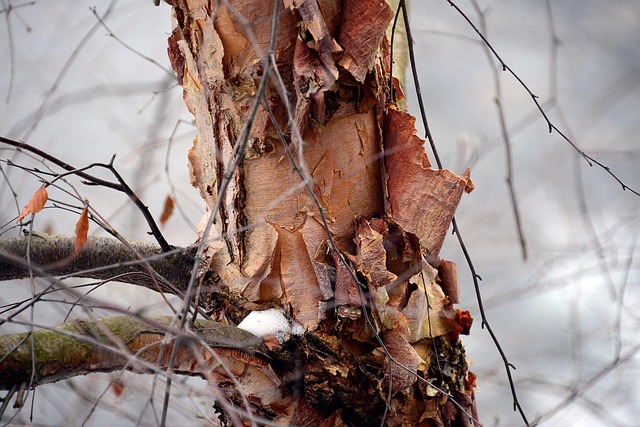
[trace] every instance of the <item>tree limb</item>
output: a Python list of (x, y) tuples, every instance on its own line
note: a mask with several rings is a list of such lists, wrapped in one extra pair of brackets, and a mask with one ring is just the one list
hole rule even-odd
[[(193, 326), (194, 335), (185, 334), (171, 328), (172, 317), (155, 317), (142, 320), (127, 316), (120, 316), (96, 320), (75, 320), (51, 329), (33, 331), (33, 345), (28, 333), (0, 336), (0, 389), (8, 390), (13, 386), (30, 381), (34, 364), (36, 369), (31, 387), (93, 372), (114, 371), (120, 369), (127, 369), (139, 372), (151, 372), (160, 368), (166, 368), (175, 340), (162, 344), (163, 340), (168, 333), (180, 339), (178, 357), (173, 367), (173, 372), (189, 375), (202, 375), (204, 369), (211, 369), (211, 364), (221, 362), (212, 359), (210, 363), (199, 363), (198, 360), (209, 360), (204, 344), (215, 349), (240, 349), (249, 355), (264, 354), (267, 350), (261, 340), (250, 333), (232, 326), (205, 320), (197, 320)], [(194, 356), (192, 344), (197, 344), (200, 354)], [(37, 360), (32, 364), (32, 354)]]
[[(193, 257), (189, 249), (177, 249), (171, 253), (163, 253), (161, 248), (156, 245), (138, 242), (130, 242), (128, 246), (113, 238), (96, 237), (89, 240), (75, 256), (75, 236), (39, 234), (32, 235), (14, 239), (0, 240), (0, 280), (8, 280), (29, 277), (29, 266), (26, 261), (27, 249), (32, 264), (43, 267), (32, 271), (35, 276), (48, 275), (81, 277), (105, 280), (118, 276), (118, 281), (146, 287), (153, 290), (178, 294), (186, 289), (193, 263)], [(156, 275), (155, 282), (150, 275), (145, 263), (151, 267)]]

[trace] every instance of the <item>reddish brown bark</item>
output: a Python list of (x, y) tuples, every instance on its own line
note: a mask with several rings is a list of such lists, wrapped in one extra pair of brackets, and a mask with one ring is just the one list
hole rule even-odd
[[(389, 404), (386, 425), (467, 425), (473, 394), (459, 333), (468, 330), (470, 317), (452, 307), (456, 295), (455, 269), (445, 262), (438, 277), (439, 251), (462, 193), (473, 189), (468, 170), (463, 176), (431, 167), (411, 116), (396, 109), (388, 99), (389, 46), (385, 33), (394, 12), (381, 0), (285, 0), (281, 9), (274, 56), (284, 87), (279, 87), (275, 74), (265, 68), (271, 28), (272, 2), (233, 1), (233, 10), (212, 0), (177, 1), (173, 2), (175, 27), (169, 43), (172, 62), (199, 131), (189, 155), (192, 181), (212, 210), (221, 196), (215, 230), (208, 238), (205, 261), (220, 280), (219, 290), (244, 307), (236, 312), (276, 306), (308, 332), (302, 337), (293, 337), (282, 346), (271, 341), (274, 370), (284, 379), (281, 385), (256, 381), (255, 388), (275, 386), (291, 400), (275, 409), (273, 401), (255, 399), (251, 402), (276, 421), (310, 425), (376, 424)], [(252, 105), (260, 102), (236, 171), (227, 169), (244, 142), (240, 139)], [(282, 129), (297, 161), (292, 166), (279, 139), (278, 127)], [(256, 99), (262, 75), (272, 73), (263, 99)], [(229, 306), (217, 305), (211, 314), (218, 319), (229, 318)], [(302, 169), (311, 183), (311, 194), (294, 168)], [(220, 190), (226, 178), (231, 179), (224, 195)], [(276, 117), (272, 124), (265, 101)], [(296, 418), (297, 409), (311, 422)], [(446, 294), (439, 283), (447, 283)]]

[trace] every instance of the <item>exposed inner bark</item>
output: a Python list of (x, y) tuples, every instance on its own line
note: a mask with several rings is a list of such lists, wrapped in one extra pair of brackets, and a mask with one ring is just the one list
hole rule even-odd
[[(169, 42), (171, 58), (199, 132), (189, 156), (193, 184), (198, 187), (210, 210), (222, 196), (215, 229), (205, 251), (209, 268), (220, 277), (220, 287), (246, 301), (245, 308), (279, 307), (287, 316), (303, 325), (307, 335), (270, 348), (280, 361), (291, 351), (292, 363), (278, 366), (292, 377), (285, 389), (311, 404), (330, 426), (343, 419), (355, 424), (379, 422), (388, 392), (392, 392), (387, 425), (439, 425), (457, 420), (464, 425), (473, 398), (463, 350), (457, 335), (469, 328), (469, 314), (455, 310), (440, 284), (457, 300), (457, 284), (450, 264), (443, 264), (444, 275), (438, 276), (438, 253), (462, 193), (473, 188), (468, 172), (463, 177), (446, 170), (432, 170), (414, 126), (414, 119), (388, 103), (389, 47), (385, 32), (394, 14), (384, 1), (284, 0), (280, 13), (274, 58), (284, 86), (280, 88), (274, 72), (265, 68), (272, 19), (270, 2), (234, 1), (232, 10), (213, 1), (202, 1), (174, 2), (174, 30)], [(245, 142), (239, 139), (254, 102), (261, 103)], [(256, 99), (260, 78), (268, 71), (272, 74), (263, 99)], [(277, 135), (281, 127), (297, 162), (292, 165)], [(320, 210), (295, 169), (303, 168), (320, 205)], [(239, 152), (243, 152), (234, 175), (227, 168)], [(212, 307), (213, 317), (224, 319), (224, 307)], [(294, 404), (277, 420), (291, 420)], [(277, 126), (271, 122), (264, 101), (274, 113)], [(227, 178), (230, 184), (224, 194), (219, 193)], [(340, 254), (333, 253), (329, 232)], [(249, 18), (246, 27), (239, 16)], [(279, 96), (286, 92), (288, 103)]]

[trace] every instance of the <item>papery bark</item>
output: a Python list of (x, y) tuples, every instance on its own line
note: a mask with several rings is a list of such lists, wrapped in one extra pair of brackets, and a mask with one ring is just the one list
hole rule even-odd
[[(431, 168), (411, 115), (397, 110), (389, 99), (389, 42), (385, 33), (394, 14), (383, 0), (285, 0), (279, 10), (279, 24), (274, 55), (283, 88), (272, 70), (265, 69), (272, 21), (272, 2), (233, 1), (230, 6), (212, 1), (174, 2), (174, 29), (169, 41), (171, 60), (199, 131), (188, 157), (193, 181), (211, 210), (221, 196), (220, 208), (204, 217), (200, 230), (213, 214), (217, 223), (207, 241), (206, 262), (227, 291), (237, 296), (244, 310), (277, 307), (307, 330), (306, 335), (279, 346), (271, 341), (271, 351), (284, 353), (304, 345), (297, 364), (280, 368), (297, 370), (302, 404), (316, 409), (326, 422), (371, 423), (382, 415), (389, 385), (393, 395), (387, 425), (451, 422), (451, 401), (416, 377), (437, 378), (444, 389), (473, 393), (465, 388), (467, 369), (458, 334), (468, 330), (468, 316), (463, 327), (457, 321), (462, 318), (438, 280), (439, 251), (462, 193), (473, 188), (468, 171), (463, 175)], [(239, 140), (253, 103), (260, 103), (235, 173), (226, 169), (244, 141)], [(444, 378), (433, 349), (450, 353), (457, 364)], [(256, 99), (260, 80), (265, 72), (272, 73), (263, 99)], [(297, 162), (292, 166), (277, 130), (282, 129)], [(311, 194), (295, 169), (300, 167), (311, 184)], [(229, 318), (229, 312), (211, 310), (215, 319)], [(363, 377), (356, 372), (360, 364), (372, 371)], [(221, 195), (221, 184), (229, 178), (229, 188)], [(402, 369), (388, 359), (387, 353), (406, 367)], [(270, 121), (268, 109), (273, 111), (277, 126)], [(376, 334), (383, 338), (384, 348), (375, 339)], [(446, 284), (456, 283), (449, 273)]]
[[(302, 426), (376, 425), (467, 426), (473, 411), (474, 376), (469, 372), (459, 335), (470, 332), (471, 314), (452, 306), (460, 299), (455, 266), (437, 257), (462, 194), (473, 189), (468, 170), (462, 175), (432, 168), (415, 129), (415, 119), (389, 99), (390, 85), (399, 90), (398, 81), (389, 82), (389, 42), (386, 31), (394, 13), (383, 0), (284, 0), (279, 8), (279, 23), (273, 56), (278, 75), (267, 64), (273, 2), (262, 1), (173, 0), (173, 30), (168, 42), (168, 53), (198, 130), (188, 157), (192, 184), (198, 188), (208, 209), (199, 226), (200, 238), (205, 240), (204, 264), (199, 268), (197, 301), (217, 322), (237, 323), (251, 310), (277, 308), (306, 333), (264, 338), (267, 345), (243, 342), (245, 335), (233, 335), (242, 345), (206, 341), (213, 336), (200, 328), (200, 341), (214, 346), (226, 369), (201, 347), (178, 348), (178, 360), (170, 367), (167, 352), (144, 354), (149, 345), (157, 350), (168, 327), (144, 328), (115, 342), (109, 335), (109, 325), (98, 326), (98, 341), (85, 337), (77, 342), (83, 352), (66, 374), (74, 375), (93, 366), (107, 370), (120, 368), (131, 352), (142, 351), (144, 369), (167, 369), (205, 376), (233, 404), (274, 422)], [(12, 270), (3, 278), (68, 273), (89, 267), (85, 276), (103, 278), (103, 274), (144, 272), (144, 285), (160, 291), (181, 294), (190, 282), (193, 257), (186, 250), (164, 260), (159, 249), (136, 245), (129, 247), (103, 239), (91, 239), (76, 251), (74, 238), (66, 238), (60, 246), (48, 237), (41, 239), (60, 250), (41, 253), (36, 235), (9, 242), (0, 260)], [(57, 331), (72, 346), (87, 328), (72, 322)], [(6, 352), (24, 356), (23, 336), (7, 336), (0, 340)], [(113, 265), (96, 264), (91, 257), (104, 246), (113, 254)], [(29, 355), (22, 359), (21, 376), (6, 382), (9, 388), (31, 376)], [(47, 372), (57, 369), (54, 358), (39, 354)], [(270, 74), (265, 93), (260, 99), (258, 89), (265, 72)], [(27, 246), (31, 249), (31, 266), (20, 260)], [(65, 377), (38, 373), (46, 382)], [(204, 235), (208, 220), (217, 220), (209, 235)], [(251, 127), (246, 127), (253, 107), (257, 109)], [(119, 349), (101, 353), (107, 343)], [(292, 150), (295, 163), (290, 162), (286, 147)], [(49, 335), (41, 332), (42, 342), (48, 342)], [(238, 332), (232, 324), (224, 330)]]

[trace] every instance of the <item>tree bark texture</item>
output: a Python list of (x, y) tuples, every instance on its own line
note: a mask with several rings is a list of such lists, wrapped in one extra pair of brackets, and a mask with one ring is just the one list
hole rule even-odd
[[(192, 335), (171, 329), (165, 321), (116, 318), (99, 322), (79, 321), (62, 326), (57, 335), (47, 331), (1, 338), (5, 389), (30, 380), (32, 348), (37, 360), (35, 385), (94, 370), (133, 369), (169, 369), (210, 379), (218, 404), (224, 396), (234, 406), (275, 422), (300, 426), (378, 425), (461, 426), (472, 425), (474, 376), (468, 369), (459, 335), (468, 333), (472, 320), (468, 312), (454, 308), (459, 293), (455, 265), (437, 257), (461, 195), (473, 188), (468, 171), (463, 175), (432, 168), (415, 129), (415, 119), (390, 100), (388, 27), (394, 13), (383, 0), (285, 0), (279, 3), (275, 48), (270, 53), (273, 2), (267, 1), (172, 0), (174, 29), (168, 41), (168, 53), (199, 132), (188, 155), (192, 180), (209, 208), (200, 225), (200, 239), (205, 242), (204, 265), (200, 268), (198, 301), (217, 323), (191, 324)], [(0, 252), (0, 278), (24, 277), (27, 240), (35, 275), (75, 273), (101, 279), (122, 275), (118, 280), (141, 284), (163, 292), (182, 293), (189, 281), (193, 258), (189, 251), (165, 258), (156, 247), (127, 246), (110, 240), (88, 242), (75, 257), (73, 238), (30, 237), (7, 242)], [(233, 326), (250, 311), (275, 307), (304, 328), (304, 336), (290, 335), (283, 341), (267, 335), (262, 344)], [(175, 343), (178, 356), (172, 366), (166, 357)], [(213, 229), (205, 236), (209, 219), (216, 219)], [(229, 420), (238, 420), (238, 412), (228, 412)]]
[[(473, 188), (468, 171), (463, 176), (432, 168), (416, 133), (413, 117), (395, 107), (389, 98), (389, 43), (385, 33), (394, 14), (383, 0), (284, 0), (279, 10), (279, 23), (273, 56), (277, 73), (268, 63), (273, 2), (170, 1), (174, 9), (174, 29), (169, 41), (169, 55), (199, 132), (188, 155), (192, 179), (216, 220), (215, 230), (207, 236), (206, 261), (223, 286), (248, 308), (276, 306), (304, 327), (307, 335), (270, 348), (282, 363), (275, 368), (289, 381), (279, 387), (299, 399), (276, 415), (274, 421), (292, 422), (297, 407), (312, 408), (326, 425), (372, 425), (380, 422), (388, 404), (385, 425), (468, 425), (473, 392), (459, 335), (469, 329), (471, 317), (451, 305), (458, 298), (455, 268), (437, 257), (461, 195)], [(259, 88), (264, 73), (271, 74), (264, 94)], [(223, 319), (226, 314), (222, 308), (212, 312), (214, 318)], [(288, 159), (285, 144), (294, 152), (295, 164)]]

